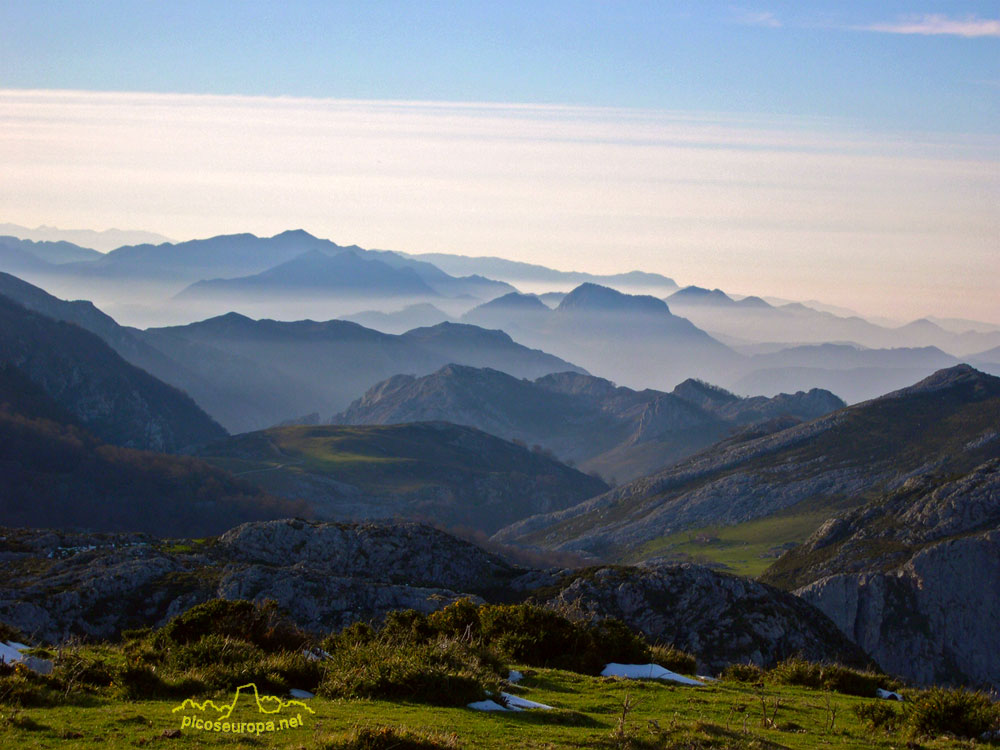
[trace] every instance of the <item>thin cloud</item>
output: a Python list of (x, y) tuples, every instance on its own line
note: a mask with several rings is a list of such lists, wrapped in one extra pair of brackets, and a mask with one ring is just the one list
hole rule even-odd
[(754, 26), (770, 28), (778, 28), (782, 26), (781, 22), (771, 11), (753, 11), (734, 9), (735, 18), (735, 22), (742, 25)]
[(986, 19), (969, 16), (962, 19), (953, 19), (941, 14), (925, 14), (918, 16), (909, 16), (893, 22), (879, 23), (858, 28), (862, 30), (898, 34), (923, 35), (946, 35), (970, 38), (983, 37), (1000, 37), (1000, 19)]

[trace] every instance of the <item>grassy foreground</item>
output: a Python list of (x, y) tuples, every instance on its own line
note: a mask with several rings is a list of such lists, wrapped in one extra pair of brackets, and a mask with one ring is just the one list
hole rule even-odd
[[(316, 698), (308, 701), (312, 714), (299, 710), (305, 726), (253, 736), (235, 736), (184, 728), (177, 737), (166, 737), (181, 727), (176, 700), (125, 701), (85, 695), (75, 704), (44, 708), (0, 708), (0, 747), (21, 748), (132, 748), (152, 744), (158, 747), (349, 748), (812, 748), (945, 748), (978, 746), (972, 741), (947, 738), (903, 740), (899, 734), (877, 730), (859, 719), (852, 708), (864, 704), (890, 705), (886, 702), (785, 685), (760, 686), (724, 680), (699, 689), (656, 682), (592, 677), (564, 671), (525, 668), (526, 678), (509, 692), (553, 706), (555, 710), (487, 713), (406, 702)], [(240, 703), (231, 716), (236, 722), (242, 710), (248, 720), (257, 711)], [(232, 697), (221, 691), (217, 696), (220, 703)]]

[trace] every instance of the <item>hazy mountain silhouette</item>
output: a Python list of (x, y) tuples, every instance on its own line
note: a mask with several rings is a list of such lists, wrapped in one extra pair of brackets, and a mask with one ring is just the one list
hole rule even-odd
[(673, 315), (664, 301), (652, 296), (623, 294), (607, 287), (585, 282), (566, 295), (553, 311), (535, 298), (527, 295), (508, 295), (473, 309), (462, 319), (490, 326), (503, 326), (505, 317), (518, 341), (575, 361), (593, 373), (633, 387), (669, 388), (690, 377), (714, 379), (733, 370), (743, 358), (687, 320)]
[(332, 256), (318, 250), (310, 250), (290, 260), (257, 274), (238, 278), (209, 280), (196, 282), (177, 295), (177, 299), (200, 299), (213, 298), (223, 300), (228, 304), (259, 303), (290, 296), (330, 295), (364, 297), (435, 297), (439, 295), (411, 269), (393, 267), (381, 261), (364, 258), (349, 250)]

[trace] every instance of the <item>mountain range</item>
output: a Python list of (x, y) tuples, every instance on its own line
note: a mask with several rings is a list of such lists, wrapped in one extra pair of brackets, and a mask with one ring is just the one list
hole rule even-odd
[(365, 395), (331, 420), (337, 424), (394, 424), (416, 421), (441, 420), (474, 426), (485, 431), (546, 449), (586, 471), (596, 471), (613, 480), (628, 480), (665, 467), (713, 443), (741, 426), (777, 419), (787, 420), (783, 424), (815, 418), (845, 405), (831, 393), (817, 390), (772, 398), (740, 398), (721, 389), (691, 379), (667, 393), (653, 390), (636, 391), (587, 374), (568, 372), (544, 375), (532, 381), (516, 378), (496, 370), (450, 364), (427, 376), (397, 375), (372, 387)]
[[(963, 365), (941, 371), (908, 388), (779, 431), (750, 430), (691, 457), (670, 468), (630, 482), (568, 510), (528, 519), (498, 532), (501, 541), (586, 552), (607, 559), (645, 559), (669, 553), (685, 535), (772, 519), (770, 543), (798, 542), (836, 512), (862, 505), (876, 495), (902, 486), (909, 477), (932, 472), (942, 474), (963, 472), (1000, 455), (1000, 442), (992, 439), (1000, 419), (1000, 379)], [(782, 537), (782, 528), (794, 528), (802, 537)], [(797, 518), (802, 524), (789, 524), (789, 518)]]

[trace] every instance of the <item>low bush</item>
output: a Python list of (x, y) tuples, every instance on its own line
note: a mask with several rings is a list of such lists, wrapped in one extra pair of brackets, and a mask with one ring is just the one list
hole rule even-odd
[(748, 683), (754, 683), (761, 682), (764, 678), (765, 673), (763, 669), (757, 665), (746, 663), (748, 664), (730, 664), (722, 671), (722, 679), (724, 680)]
[(506, 673), (495, 656), (487, 650), (462, 640), (440, 636), (428, 641), (405, 644), (391, 634), (382, 634), (370, 640), (338, 644), (331, 653), (330, 659), (323, 662), (323, 676), (317, 690), (320, 695), (333, 698), (377, 698), (407, 700), (444, 706), (460, 706), (485, 698), (487, 691), (494, 693), (499, 691), (501, 675)]
[(835, 664), (823, 664), (810, 662), (800, 658), (791, 658), (781, 662), (766, 672), (766, 678), (776, 683), (830, 690), (845, 694), (863, 697), (875, 697), (877, 688), (883, 684), (889, 684), (888, 678), (884, 675), (874, 672), (858, 670)]
[[(605, 619), (592, 624), (573, 621), (549, 609), (532, 604), (482, 605), (478, 607), (467, 599), (462, 599), (426, 617), (426, 624), (438, 634), (478, 642), (494, 650), (502, 657), (529, 666), (557, 668), (588, 674), (598, 674), (607, 662), (642, 663), (651, 660), (650, 646), (622, 622), (612, 619)], [(418, 630), (423, 626), (411, 619), (407, 627)]]
[(172, 619), (161, 631), (162, 636), (175, 643), (184, 644), (200, 640), (205, 636), (212, 635), (237, 639), (249, 642), (268, 652), (300, 649), (308, 643), (309, 637), (289, 620), (280, 615), (276, 602), (269, 601), (259, 606), (251, 601), (215, 599), (195, 606), (184, 613)]
[(899, 727), (900, 713), (890, 703), (883, 701), (866, 703), (853, 706), (853, 711), (861, 721), (873, 729), (882, 729), (888, 731), (894, 731)]
[(991, 702), (990, 697), (983, 693), (967, 691), (959, 688), (951, 689), (934, 687), (911, 696), (904, 709), (904, 724), (909, 731), (918, 736), (935, 737), (942, 734), (950, 734), (965, 738), (977, 738), (986, 732), (1000, 727), (1000, 706)]
[(49, 678), (35, 673), (20, 664), (9, 665), (4, 663), (0, 665), (0, 705), (25, 708), (51, 706), (59, 703), (59, 693), (55, 691), (54, 681)]

